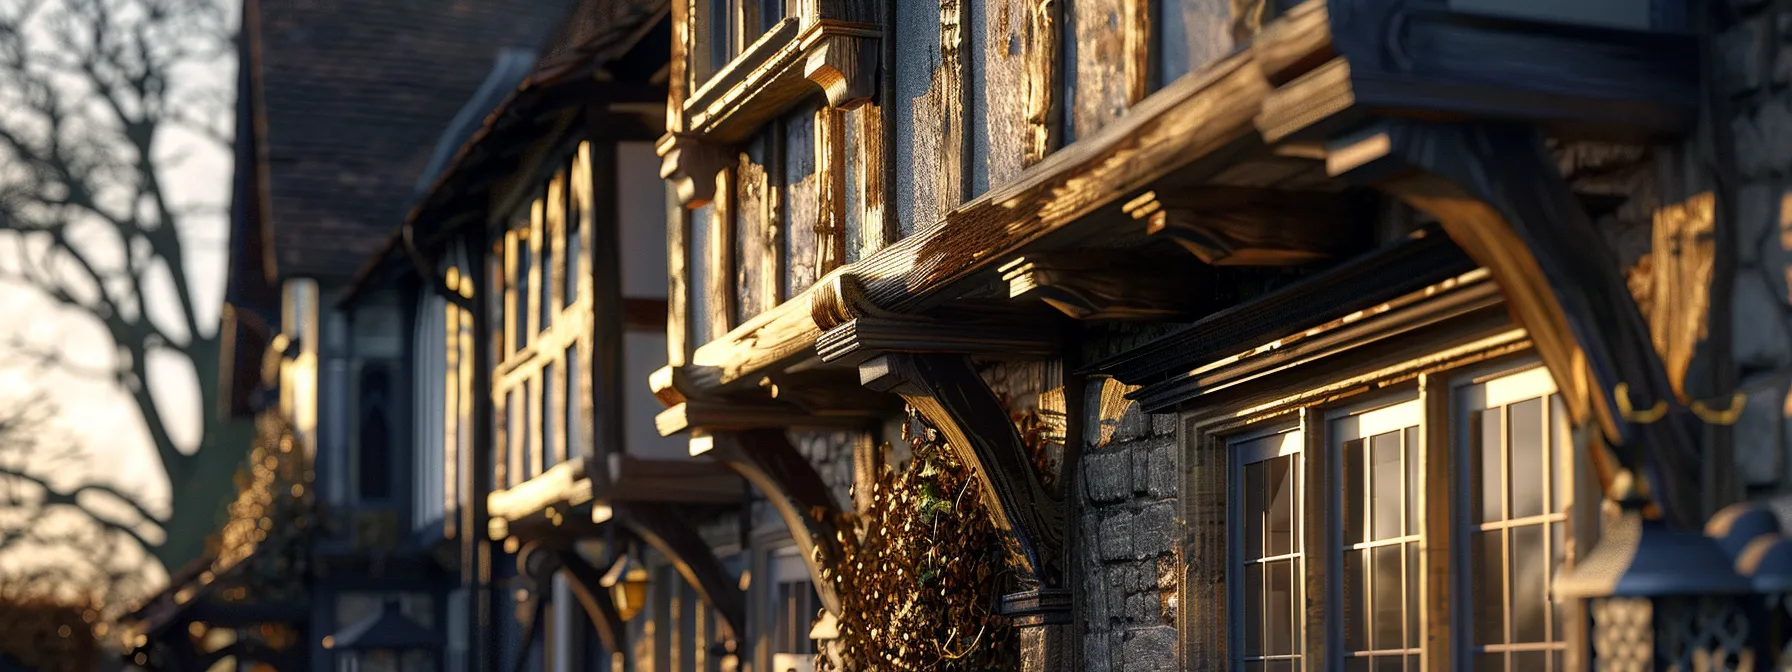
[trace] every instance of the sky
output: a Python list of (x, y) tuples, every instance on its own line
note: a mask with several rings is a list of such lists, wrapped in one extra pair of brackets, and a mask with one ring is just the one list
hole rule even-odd
[[(62, 309), (36, 289), (0, 280), (0, 403), (13, 403), (41, 392), (55, 405), (55, 418), (47, 435), (50, 441), (66, 441), (78, 456), (70, 468), (56, 470), (53, 480), (65, 485), (98, 480), (135, 494), (150, 511), (165, 511), (171, 494), (141, 418), (127, 393), (113, 381), (72, 369), (112, 367), (116, 356), (110, 338), (98, 322), (84, 313)], [(198, 324), (215, 332), (222, 300), (227, 246), (227, 224), (232, 154), (219, 139), (171, 126), (156, 138), (155, 153), (163, 168), (162, 177), (176, 208), (187, 211), (180, 232), (187, 256), (185, 272), (193, 288)], [(172, 98), (184, 109), (208, 119), (213, 129), (230, 130), (230, 99), (236, 76), (234, 53), (190, 64), (170, 74)], [(196, 380), (190, 366), (173, 356), (149, 359), (149, 385), (176, 440), (190, 450), (199, 435), (201, 411)], [(180, 322), (167, 276), (159, 276), (146, 288), (144, 300), (153, 320), (167, 328)], [(116, 264), (122, 259), (107, 230), (92, 226), (73, 229), (74, 244)], [(45, 368), (24, 362), (5, 346), (16, 338), (65, 357), (73, 367)], [(44, 28), (38, 26), (35, 38), (44, 39)], [(0, 115), (0, 125), (15, 123)], [(236, 26), (233, 11), (226, 25)]]

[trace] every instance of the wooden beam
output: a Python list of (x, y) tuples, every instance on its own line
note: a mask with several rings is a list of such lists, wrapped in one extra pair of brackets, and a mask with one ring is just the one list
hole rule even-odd
[(881, 317), (859, 317), (824, 333), (816, 343), (817, 354), (823, 362), (856, 363), (882, 352), (974, 354), (985, 357), (1011, 359), (1032, 359), (1050, 357), (1058, 354), (1058, 327), (1054, 325), (1011, 321), (972, 323), (919, 318)]
[(633, 647), (627, 633), (627, 624), (621, 617), (609, 592), (601, 584), (602, 575), (574, 551), (559, 551), (559, 558), (569, 588), (584, 610), (595, 629), (605, 652), (613, 654), (620, 653), (624, 659), (622, 669), (633, 669)]
[(812, 413), (786, 403), (762, 401), (741, 401), (693, 399), (675, 405), (655, 416), (656, 428), (662, 436), (671, 436), (694, 429), (717, 430), (737, 430), (799, 426), (809, 427), (862, 428), (876, 421), (881, 416), (874, 412), (851, 410), (835, 415)]
[(614, 519), (667, 558), (676, 570), (716, 613), (735, 641), (744, 641), (746, 630), (745, 594), (735, 579), (729, 576), (702, 536), (669, 505), (638, 503), (615, 507)]
[(1363, 199), (1347, 194), (1324, 192), (1290, 192), (1272, 189), (1236, 187), (1212, 187), (1164, 192), (1148, 192), (1127, 203), (1123, 209), (1135, 219), (1147, 222), (1147, 233), (1176, 242), (1207, 264), (1222, 266), (1278, 266), (1297, 265), (1334, 258), (1366, 247), (1370, 240)]
[(825, 366), (798, 371), (795, 366), (785, 371), (768, 374), (760, 384), (775, 400), (791, 404), (813, 415), (862, 415), (868, 417), (883, 416), (887, 417), (902, 412), (900, 401), (894, 396), (867, 390), (859, 384), (856, 368)]
[[(1455, 243), (1494, 275), (1516, 320), (1528, 330), (1578, 428), (1595, 429), (1623, 467), (1646, 477), (1655, 503), (1672, 519), (1691, 530), (1700, 527), (1700, 457), (1686, 429), (1692, 417), (1680, 403), (1615, 258), (1558, 171), (1539, 132), (1529, 127), (1491, 123), (1451, 124), (1388, 121), (1335, 141), (1330, 166), (1333, 172), (1365, 180), (1438, 219)], [(1614, 473), (1603, 450), (1594, 450), (1594, 462), (1607, 486)], [(1621, 402), (1635, 409), (1662, 408), (1666, 415), (1647, 418), (1621, 413)]]
[(1011, 564), (1024, 580), (1058, 588), (1063, 578), (1064, 530), (1060, 503), (1043, 485), (1033, 468), (1031, 455), (1004, 406), (974, 369), (967, 355), (890, 353), (860, 364), (861, 379), (868, 388), (899, 394), (941, 433), (960, 460), (975, 471), (981, 495), (997, 529), (1008, 538)]
[(830, 490), (810, 463), (796, 449), (781, 429), (716, 433), (714, 447), (708, 456), (728, 466), (758, 489), (778, 514), (796, 543), (798, 553), (809, 570), (811, 581), (824, 609), (836, 616), (840, 615), (840, 600), (836, 590), (834, 565), (844, 559), (839, 535), (853, 534)]
[(1191, 267), (1192, 262), (1178, 264), (1166, 259), (1129, 251), (1092, 251), (1036, 253), (1018, 257), (1001, 268), (1011, 298), (1040, 300), (1073, 318), (1081, 320), (1188, 320), (1212, 305), (1199, 289), (1212, 283), (1212, 275)]
[[(1695, 40), (1690, 34), (1550, 26), (1524, 21), (1488, 21), (1482, 16), (1425, 8), (1400, 0), (1328, 0), (1328, 33), (1339, 58), (1281, 90), (1265, 104), (1259, 125), (1270, 142), (1289, 137), (1323, 138), (1378, 114), (1429, 119), (1497, 118), (1542, 124), (1556, 134), (1644, 140), (1678, 135), (1691, 127), (1696, 111), (1698, 72)], [(1283, 59), (1283, 63), (1304, 64), (1305, 59)]]
[(1430, 235), (1397, 243), (1339, 264), (1334, 268), (1251, 301), (1212, 314), (1179, 331), (1088, 367), (1084, 373), (1109, 376), (1130, 385), (1146, 385), (1262, 344), (1276, 338), (1325, 323), (1337, 315), (1372, 308), (1432, 284), (1474, 270), (1475, 264), (1444, 236), (1433, 230)]
[(1068, 229), (1091, 213), (1137, 193), (1140, 187), (1217, 153), (1239, 151), (1240, 143), (1251, 146), (1257, 133), (1251, 122), (1270, 88), (1250, 61), (1250, 52), (1241, 52), (1210, 66), (1203, 76), (1182, 77), (1143, 101), (1099, 135), (1081, 140), (1034, 165), (1015, 181), (950, 212), (943, 221), (834, 272), (777, 307), (754, 316), (721, 338), (695, 349), (688, 372), (692, 391), (713, 393), (756, 382), (766, 370), (805, 357), (823, 332), (856, 317), (884, 311), (914, 313), (949, 300), (1015, 254), (1070, 244)]

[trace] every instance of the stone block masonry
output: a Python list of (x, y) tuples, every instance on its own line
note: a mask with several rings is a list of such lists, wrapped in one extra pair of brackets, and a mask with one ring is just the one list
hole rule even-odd
[[(1079, 537), (1072, 570), (1079, 573), (1081, 588), (1077, 597), (1083, 613), (1082, 669), (1092, 672), (1152, 672), (1176, 670), (1178, 656), (1177, 617), (1180, 572), (1175, 550), (1182, 535), (1177, 494), (1179, 468), (1175, 415), (1146, 415), (1131, 405), (1117, 417), (1103, 418), (1096, 402), (1086, 411), (1090, 421), (1089, 445), (1081, 458), (1076, 495), (1082, 498), (1081, 519), (1072, 526)], [(1087, 399), (1100, 400), (1102, 382), (1092, 383)]]

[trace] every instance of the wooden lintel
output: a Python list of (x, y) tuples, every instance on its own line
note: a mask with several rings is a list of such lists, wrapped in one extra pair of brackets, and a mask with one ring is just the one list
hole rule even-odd
[(539, 512), (556, 504), (575, 506), (592, 500), (592, 482), (586, 476), (586, 461), (578, 460), (559, 464), (530, 479), (510, 488), (491, 492), (487, 497), (487, 511), (491, 517), (513, 521)]
[(835, 584), (838, 571), (832, 567), (843, 559), (839, 535), (852, 533), (829, 489), (811, 464), (800, 454), (780, 429), (718, 433), (709, 457), (729, 467), (755, 486), (779, 514), (796, 543), (798, 553), (808, 568), (813, 586), (825, 609), (836, 616), (840, 615), (840, 603)]
[(633, 648), (627, 636), (627, 623), (622, 618), (608, 590), (601, 586), (602, 574), (574, 551), (559, 551), (559, 559), (570, 590), (585, 612), (597, 633), (604, 651), (618, 653), (623, 657), (622, 669), (632, 669)]
[(878, 417), (875, 413), (854, 411), (837, 414), (816, 414), (786, 403), (773, 402), (693, 399), (675, 405), (657, 415), (655, 420), (657, 429), (662, 436), (670, 436), (694, 429), (717, 430), (738, 430), (795, 426), (855, 428), (863, 427)]
[(1245, 187), (1212, 187), (1162, 192), (1149, 192), (1127, 203), (1125, 209), (1133, 218), (1147, 222), (1147, 234), (1172, 240), (1209, 264), (1219, 266), (1282, 266), (1308, 263), (1338, 257), (1365, 247), (1370, 242), (1361, 200), (1346, 194), (1326, 192), (1297, 192)]
[(1048, 323), (1010, 321), (971, 323), (924, 318), (878, 317), (860, 317), (832, 329), (817, 339), (816, 352), (822, 361), (854, 363), (884, 352), (966, 354), (992, 358), (1015, 359), (1037, 359), (1057, 355), (1059, 345), (1058, 328)]
[(614, 519), (643, 541), (666, 557), (678, 572), (721, 619), (733, 639), (742, 640), (746, 632), (745, 595), (738, 582), (728, 574), (703, 537), (670, 506), (661, 504), (639, 503), (614, 508)]
[(1030, 298), (1040, 300), (1073, 318), (1084, 320), (1186, 320), (1209, 307), (1198, 289), (1211, 276), (1196, 269), (1192, 261), (1179, 264), (1126, 251), (1080, 251), (1027, 254), (1001, 267), (1003, 278), (1008, 284), (1010, 298)]
[[(1687, 430), (1692, 416), (1675, 394), (1645, 322), (1613, 254), (1562, 176), (1535, 127), (1493, 123), (1451, 124), (1395, 121), (1381, 123), (1338, 139), (1330, 156), (1334, 172), (1371, 183), (1436, 218), (1459, 247), (1489, 270), (1500, 287), (1514, 318), (1525, 327), (1556, 383), (1575, 423), (1613, 448), (1619, 465), (1610, 464), (1606, 451), (1593, 448), (1593, 464), (1608, 487), (1615, 465), (1647, 478), (1653, 498), (1665, 514), (1690, 530), (1699, 528), (1701, 458)], [(1623, 403), (1637, 409), (1661, 408), (1663, 414), (1647, 419), (1620, 411)]]
[(1007, 410), (964, 355), (890, 353), (860, 364), (861, 380), (872, 389), (899, 394), (942, 434), (962, 463), (972, 466), (996, 528), (1007, 538), (1011, 565), (1026, 580), (1057, 588), (1062, 578), (1064, 536), (1061, 503), (1045, 488), (1033, 466), (1031, 456)]

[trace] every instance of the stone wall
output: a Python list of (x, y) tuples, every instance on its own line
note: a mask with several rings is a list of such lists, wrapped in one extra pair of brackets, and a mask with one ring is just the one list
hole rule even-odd
[[(1738, 185), (1736, 211), (1738, 273), (1734, 285), (1732, 348), (1740, 389), (1748, 397), (1735, 429), (1736, 459), (1741, 484), (1752, 494), (1783, 494), (1792, 488), (1792, 459), (1787, 459), (1787, 389), (1792, 380), (1792, 332), (1787, 289), (1792, 282), (1792, 4), (1782, 0), (1729, 0), (1738, 20), (1718, 38), (1725, 78), (1721, 80), (1732, 101), (1730, 126), (1737, 150)], [(1688, 182), (1699, 183), (1697, 175), (1688, 175)]]
[(1073, 570), (1082, 625), (1083, 669), (1092, 672), (1146, 672), (1175, 670), (1178, 658), (1177, 615), (1181, 569), (1176, 550), (1181, 536), (1177, 495), (1180, 472), (1175, 415), (1144, 415), (1134, 405), (1113, 403), (1123, 390), (1109, 380), (1090, 383), (1084, 453), (1077, 471), (1081, 512), (1076, 534)]

